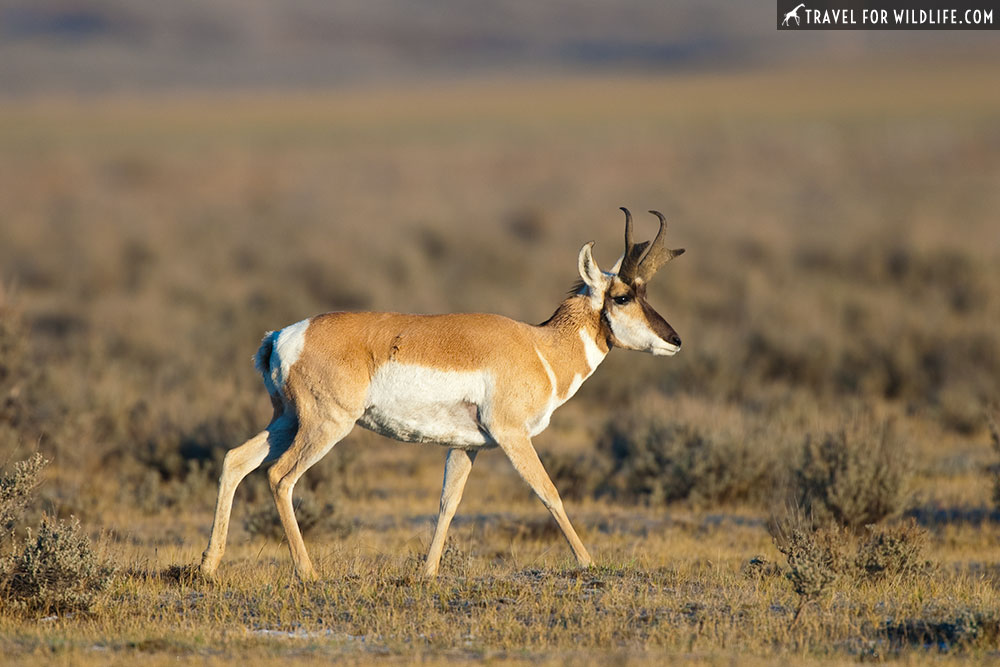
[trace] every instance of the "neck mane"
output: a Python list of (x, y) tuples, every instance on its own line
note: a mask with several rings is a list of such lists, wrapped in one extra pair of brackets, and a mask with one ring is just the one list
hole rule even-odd
[(574, 287), (573, 292), (562, 301), (552, 315), (538, 326), (548, 329), (558, 336), (571, 336), (578, 339), (580, 330), (586, 330), (588, 335), (598, 346), (602, 352), (607, 353), (610, 349), (610, 332), (600, 316), (600, 312), (593, 309), (590, 304), (589, 297), (578, 288)]

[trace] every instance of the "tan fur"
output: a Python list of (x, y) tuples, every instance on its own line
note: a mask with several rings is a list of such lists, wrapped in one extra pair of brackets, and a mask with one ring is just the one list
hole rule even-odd
[[(566, 300), (544, 325), (533, 326), (494, 314), (415, 315), (392, 313), (328, 313), (311, 319), (300, 372), (316, 372), (326, 377), (330, 386), (342, 378), (350, 383), (360, 377), (363, 368), (369, 378), (376, 368), (390, 360), (447, 370), (467, 370), (489, 368), (506, 378), (508, 369), (516, 369), (523, 385), (523, 370), (534, 365), (533, 347), (537, 347), (553, 364), (560, 379), (560, 387), (568, 387), (572, 374), (588, 371), (577, 331), (585, 326), (597, 341), (600, 328), (596, 313), (588, 308), (583, 297), (574, 297)], [(599, 343), (604, 351), (608, 350), (607, 341), (602, 339)], [(299, 382), (311, 383), (307, 377)]]
[[(610, 311), (628, 331), (650, 336), (656, 327), (674, 332), (645, 302), (641, 292), (632, 305), (616, 305), (609, 300), (631, 288), (598, 270), (587, 245), (581, 252), (580, 267), (589, 289), (564, 301), (549, 320), (537, 327), (492, 314), (409, 315), (394, 313), (327, 313), (282, 331), (305, 331), (301, 336), (268, 334), (257, 359), (276, 410), (269, 427), (226, 455), (211, 538), (202, 560), (202, 572), (211, 577), (223, 555), (233, 495), (239, 482), (256, 467), (274, 461), (267, 475), (298, 576), (307, 580), (316, 577), (294, 516), (291, 493), (298, 479), (358, 423), (396, 438), (419, 442), (443, 423), (458, 425), (441, 444), (449, 446), (438, 520), (423, 571), (430, 576), (436, 574), (448, 527), (456, 510), (478, 448), (499, 446), (556, 520), (580, 565), (589, 566), (593, 562), (569, 521), (558, 494), (538, 458), (529, 437), (546, 426), (551, 412), (575, 392), (617, 340), (604, 318)], [(394, 430), (369, 415), (375, 401), (386, 400), (386, 410), (396, 409), (405, 396), (414, 401), (405, 417), (430, 429), (417, 433)], [(431, 387), (440, 387), (444, 407), (431, 403), (445, 421), (427, 417), (405, 382), (411, 372), (432, 379)], [(293, 341), (279, 351), (288, 358), (280, 359), (274, 340)], [(269, 376), (269, 364), (281, 364), (281, 374)]]

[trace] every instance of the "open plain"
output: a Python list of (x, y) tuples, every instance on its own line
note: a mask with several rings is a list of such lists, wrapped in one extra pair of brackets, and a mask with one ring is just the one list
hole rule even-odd
[[(248, 94), (9, 100), (0, 105), (0, 452), (8, 464), (39, 451), (51, 461), (24, 525), (34, 525), (42, 512), (77, 519), (114, 572), (90, 610), (34, 616), (0, 604), (0, 652), (5, 660), (77, 664), (345, 661), (527, 663), (842, 664), (866, 659), (942, 663), (1000, 658), (1000, 498), (994, 495), (1000, 460), (988, 424), (1000, 398), (1000, 93), (996, 64), (985, 62), (755, 72), (520, 80), (291, 95)], [(545, 321), (576, 279), (576, 255), (593, 238), (597, 260), (608, 267), (621, 251), (620, 205), (668, 214), (671, 246), (688, 248), (651, 283), (650, 300), (686, 341), (682, 353), (667, 359), (616, 350), (534, 441), (598, 567), (579, 571), (551, 518), (497, 450), (480, 455), (452, 529), (439, 578), (425, 581), (418, 574), (436, 514), (445, 449), (396, 444), (358, 429), (303, 478), (296, 490), (297, 513), (322, 581), (307, 586), (295, 581), (263, 472), (251, 474), (236, 495), (232, 534), (216, 581), (203, 581), (192, 570), (207, 542), (222, 455), (266, 424), (270, 404), (250, 360), (263, 333), (325, 310), (492, 311), (529, 322)], [(922, 538), (921, 567), (868, 579), (839, 568), (816, 595), (796, 591), (792, 565), (771, 538), (769, 523), (794, 503), (811, 445), (837, 437), (887, 452), (893, 495), (879, 526), (908, 526)], [(861, 524), (842, 534), (844, 548), (858, 549), (872, 530)], [(655, 221), (637, 215), (637, 235), (652, 235)]]

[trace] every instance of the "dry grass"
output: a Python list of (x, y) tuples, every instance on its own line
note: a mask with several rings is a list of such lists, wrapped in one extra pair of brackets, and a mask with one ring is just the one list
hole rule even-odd
[[(996, 657), (1000, 528), (992, 497), (992, 451), (984, 414), (1000, 395), (1000, 239), (995, 232), (1000, 200), (1000, 95), (981, 81), (997, 77), (989, 64), (962, 69), (750, 73), (651, 79), (508, 82), (423, 91), (357, 91), (341, 96), (7, 103), (0, 108), (0, 435), (7, 461), (37, 448), (52, 461), (37, 511), (77, 516), (118, 571), (89, 614), (64, 615), (40, 623), (0, 613), (0, 644), (5, 656), (70, 663), (326, 659), (446, 662), (477, 658), (538, 664), (584, 661), (822, 663), (891, 658), (906, 662)], [(306, 510), (316, 519), (307, 541), (324, 581), (306, 588), (293, 581), (285, 546), (270, 535), (266, 484), (255, 474), (237, 494), (230, 548), (216, 584), (189, 574), (207, 539), (220, 456), (267, 420), (268, 403), (248, 360), (262, 332), (326, 309), (362, 308), (425, 312), (486, 309), (530, 321), (545, 320), (574, 279), (576, 250), (594, 237), (599, 261), (610, 265), (620, 249), (620, 204), (667, 211), (675, 244), (689, 250), (653, 283), (651, 299), (685, 341), (685, 351), (669, 361), (616, 351), (537, 441), (537, 447), (578, 488), (568, 510), (600, 567), (575, 571), (551, 520), (497, 452), (479, 457), (437, 582), (415, 577), (437, 507), (443, 451), (394, 444), (356, 432), (300, 482)], [(919, 557), (939, 567), (934, 577), (911, 574), (832, 580), (803, 608), (766, 529), (770, 499), (794, 480), (795, 457), (810, 434), (837, 434), (860, 413), (891, 424), (911, 472), (902, 511), (928, 531)], [(651, 435), (646, 451), (695, 453), (676, 479), (698, 487), (649, 499), (602, 491), (628, 467), (604, 460), (597, 443), (626, 424)], [(916, 555), (904, 538), (883, 531), (869, 546), (869, 566)], [(732, 467), (733, 460), (774, 462), (763, 472)]]

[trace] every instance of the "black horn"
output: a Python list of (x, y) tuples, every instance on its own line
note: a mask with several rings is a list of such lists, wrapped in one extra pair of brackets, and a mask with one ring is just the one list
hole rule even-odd
[(638, 264), (635, 278), (643, 282), (648, 282), (662, 265), (685, 252), (685, 249), (670, 249), (665, 247), (665, 232), (667, 226), (665, 216), (657, 210), (648, 211), (659, 219), (660, 225), (658, 232), (648, 251)]
[(626, 283), (630, 283), (635, 279), (637, 271), (639, 267), (639, 261), (649, 242), (644, 242), (637, 244), (633, 243), (632, 228), (632, 217), (630, 211), (624, 207), (619, 207), (625, 214), (626, 218), (625, 227), (625, 249), (618, 274), (620, 279)]

